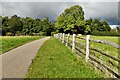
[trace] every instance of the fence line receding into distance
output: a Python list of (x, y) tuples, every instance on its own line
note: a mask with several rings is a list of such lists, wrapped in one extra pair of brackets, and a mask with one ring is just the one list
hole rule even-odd
[[(60, 33), (57, 33), (59, 34), (54, 34), (54, 37), (61, 40), (61, 42), (65, 44), (66, 46), (70, 46), (72, 48), (72, 52), (76, 53), (81, 56), (83, 56), (84, 59), (85, 57), (86, 62), (87, 62), (91, 63), (92, 67), (96, 70), (99, 70), (104, 73), (108, 75), (107, 76), (111, 77), (112, 78), (120, 78), (120, 72), (119, 74), (120, 66), (120, 58), (113, 55), (111, 55), (106, 52), (100, 50), (100, 49), (89, 46), (91, 45), (91, 42), (104, 44), (108, 44), (107, 45), (115, 47), (116, 49), (120, 49), (120, 45), (109, 41), (103, 40), (98, 40), (90, 39), (90, 35), (86, 35), (86, 38), (83, 38), (81, 34), (78, 35), (74, 34), (73, 35), (62, 33), (64, 34)], [(116, 52), (115, 54), (117, 54)], [(83, 41), (85, 42), (82, 42)]]

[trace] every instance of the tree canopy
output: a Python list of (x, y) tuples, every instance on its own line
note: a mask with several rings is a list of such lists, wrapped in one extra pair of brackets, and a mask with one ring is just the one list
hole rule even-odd
[[(53, 33), (60, 33), (58, 32), (63, 33), (63, 32), (65, 33), (69, 33), (74, 34), (72, 33), (81, 34), (89, 34), (99, 31), (99, 32), (106, 31), (111, 31), (111, 29), (107, 21), (105, 20), (103, 21), (99, 19), (92, 19), (92, 18), (85, 20), (84, 17), (84, 12), (82, 7), (78, 5), (74, 5), (69, 8), (65, 9), (57, 18), (56, 22), (52, 22), (47, 18), (41, 19), (37, 19), (39, 18), (34, 19), (30, 17), (24, 17), (26, 18), (20, 17), (16, 16), (18, 15), (13, 15), (12, 17), (4, 16), (5, 17), (0, 16), (0, 20), (2, 25), (0, 25), (0, 32), (2, 32), (2, 35), (9, 35), (7, 34), (14, 35), (34, 35), (38, 34), (41, 35), (45, 35), (49, 36)], [(118, 30), (119, 32), (119, 27)]]
[(98, 19), (93, 20), (92, 18), (88, 19), (89, 20), (84, 20), (84, 12), (82, 7), (78, 5), (75, 5), (71, 7), (64, 10), (64, 11), (60, 16), (59, 15), (55, 24), (56, 29), (57, 27), (57, 32), (73, 33), (79, 34), (77, 33), (84, 34), (91, 34), (92, 31), (110, 31), (111, 29), (108, 23), (106, 22), (108, 21), (102, 21)]
[(15, 15), (9, 18), (6, 16), (7, 17), (2, 17), (2, 26), (1, 24), (2, 30), (2, 35), (6, 35), (8, 32), (13, 34), (14, 35), (18, 34), (27, 35), (32, 35), (37, 33), (41, 35), (46, 35), (50, 36), (52, 34), (50, 33), (54, 31), (54, 23), (49, 21), (49, 19), (47, 18), (41, 19), (43, 20), (39, 19), (34, 19), (29, 17), (23, 18), (21, 18), (16, 15)]
[(75, 33), (79, 30), (76, 29), (80, 29), (78, 28), (84, 24), (83, 19), (84, 21), (84, 13), (82, 7), (81, 7), (77, 5), (76, 5), (74, 6), (73, 6), (64, 10), (64, 12), (59, 16), (58, 16), (55, 26), (59, 31), (60, 32), (70, 32)]

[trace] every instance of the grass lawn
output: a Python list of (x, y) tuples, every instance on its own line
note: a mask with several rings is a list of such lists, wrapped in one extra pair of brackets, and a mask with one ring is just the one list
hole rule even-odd
[(42, 38), (43, 37), (37, 36), (1, 36), (0, 39), (0, 45), (1, 43), (0, 50), (1, 48), (0, 53), (1, 54), (2, 54), (12, 49), (24, 44), (31, 41)]
[[(114, 36), (95, 36), (91, 35), (91, 39), (100, 40), (105, 40), (113, 42), (120, 45), (120, 40), (119, 42), (120, 37)], [(82, 37), (85, 38), (87, 36), (83, 35)]]
[(119, 38), (120, 39), (119, 37), (107, 36), (91, 36), (92, 39), (105, 40), (113, 42), (117, 44), (120, 44)]
[(29, 69), (28, 74), (25, 76), (28, 78), (97, 78), (102, 77), (104, 76), (100, 74), (102, 73), (95, 72), (95, 70), (93, 70), (82, 60), (78, 60), (78, 59), (75, 54), (74, 54), (70, 51), (72, 50), (68, 48), (62, 44), (61, 43), (60, 41), (52, 37), (50, 39), (45, 42), (39, 50)]
[[(100, 49), (100, 50), (105, 52), (116, 57), (119, 57), (120, 53), (119, 54), (120, 50), (120, 49), (118, 49), (114, 47), (107, 44), (98, 43), (91, 41), (90, 44), (91, 47), (95, 48)], [(98, 40), (105, 40), (113, 42), (120, 45), (119, 38), (119, 37), (103, 36), (91, 36), (91, 39)], [(86, 41), (81, 39), (76, 38), (76, 40), (77, 42), (86, 44)], [(70, 36), (70, 42), (72, 42), (72, 36)], [(81, 36), (82, 38), (86, 38), (86, 36)]]
[[(120, 50), (120, 49), (118, 49), (112, 46), (105, 44), (104, 44), (93, 42), (91, 40), (90, 45), (91, 47), (96, 48), (104, 52), (106, 52), (106, 53), (111, 55), (112, 56), (117, 57), (115, 58), (120, 58), (120, 52), (119, 54)], [(101, 60), (101, 62), (105, 64), (114, 70), (118, 72), (118, 68), (116, 67), (119, 67), (119, 63), (116, 61), (112, 59), (110, 59), (110, 58), (103, 55), (99, 53), (92, 50), (90, 50), (90, 55), (97, 57), (96, 58)], [(118, 40), (120, 38), (118, 37), (103, 36), (91, 36), (91, 39), (101, 40), (105, 40), (110, 41), (115, 43), (120, 44)], [(79, 43), (83, 43), (86, 44), (86, 41), (85, 40), (77, 39), (75, 40), (79, 42)], [(85, 47), (83, 47), (78, 44), (77, 44), (80, 48), (81, 49), (85, 50)], [(82, 37), (85, 38), (85, 36)]]

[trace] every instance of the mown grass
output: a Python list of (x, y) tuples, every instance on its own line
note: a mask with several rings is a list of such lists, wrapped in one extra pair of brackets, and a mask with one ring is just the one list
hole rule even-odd
[[(119, 54), (120, 50), (120, 49), (118, 49), (112, 46), (105, 44), (93, 42), (91, 40), (90, 45), (90, 47), (96, 48), (106, 53), (111, 55), (112, 56), (117, 57), (115, 58), (120, 58), (120, 52)], [(117, 67), (119, 67), (119, 63), (116, 61), (110, 58), (103, 55), (102, 54), (92, 50), (90, 50), (90, 55), (95, 56), (95, 57), (98, 61), (99, 58), (100, 62), (101, 62), (105, 64), (114, 70), (118, 72), (119, 68)], [(91, 39), (101, 40), (105, 40), (113, 42), (119, 44), (119, 40), (118, 42), (119, 37), (115, 37), (105, 36), (91, 36)], [(86, 42), (87, 41), (83, 40), (76, 38), (76, 40), (77, 42), (86, 44)], [(85, 47), (81, 46), (78, 44), (76, 45), (79, 45), (80, 49), (83, 49), (85, 52)], [(81, 36), (84, 38), (85, 38), (85, 36)]]
[[(98, 43), (91, 41), (90, 44), (90, 46), (101, 50), (102, 51), (103, 51), (111, 55), (118, 57), (120, 55), (119, 51), (120, 53), (120, 50), (114, 47), (107, 44)], [(105, 40), (113, 42), (117, 44), (120, 44), (118, 38), (119, 40), (119, 37), (115, 37), (105, 36), (91, 36), (91, 39), (100, 40)], [(78, 39), (76, 38), (77, 41), (85, 44), (87, 42), (84, 40)], [(86, 36), (81, 36), (84, 38), (86, 38)]]
[(117, 44), (120, 44), (119, 37), (109, 36), (91, 36), (92, 39), (105, 40), (113, 42)]
[(62, 44), (61, 43), (61, 42), (56, 39), (52, 37), (53, 38), (51, 38), (42, 45), (42, 46), (38, 52), (38, 53), (33, 61), (33, 62), (30, 67), (27, 75), (25, 76), (30, 79), (31, 78), (97, 78), (102, 77), (104, 76), (97, 72), (96, 72), (91, 68), (82, 60), (78, 60), (74, 53), (72, 53), (70, 49), (69, 49), (65, 46)]
[(0, 49), (0, 54), (2, 54), (12, 49), (24, 44), (34, 40), (42, 38), (41, 36), (2, 36), (0, 37), (1, 41), (0, 39), (1, 47), (0, 45), (1, 51)]

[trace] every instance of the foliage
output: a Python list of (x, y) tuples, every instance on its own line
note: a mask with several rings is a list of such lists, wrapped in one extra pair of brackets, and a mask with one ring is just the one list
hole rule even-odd
[(13, 36), (15, 35), (11, 32), (7, 32), (6, 35), (7, 36)]
[(59, 15), (55, 24), (55, 26), (59, 32), (71, 33), (82, 34), (91, 34), (93, 30), (94, 31), (101, 31), (99, 32), (106, 31), (110, 31), (111, 29), (107, 21), (102, 21), (98, 19), (94, 19), (94, 20), (91, 18), (87, 20), (84, 20), (84, 12), (81, 6), (77, 5), (75, 5), (71, 7), (64, 10), (64, 11), (60, 16)]
[(59, 28), (59, 32), (67, 32), (78, 33), (78, 30), (80, 26), (83, 27), (84, 23), (83, 19), (84, 21), (84, 14), (83, 10), (81, 6), (76, 5), (74, 6), (73, 6), (64, 10), (64, 12), (59, 16), (58, 16), (55, 26), (58, 30)]
[(115, 31), (104, 31), (102, 32), (98, 31), (94, 31), (90, 34), (100, 36), (120, 36), (120, 33)]
[[(49, 36), (53, 33), (51, 32), (63, 33), (63, 32), (65, 33), (69, 33), (74, 34), (72, 33), (81, 34), (95, 34), (97, 33), (95, 32), (111, 31), (111, 29), (107, 21), (105, 20), (103, 21), (99, 19), (95, 19), (89, 18), (91, 19), (84, 20), (84, 12), (82, 7), (78, 5), (74, 5), (69, 8), (65, 9), (63, 13), (58, 16), (56, 21), (55, 23), (51, 22), (50, 22), (48, 18), (40, 19), (34, 19), (29, 17), (23, 18), (21, 18), (16, 15), (13, 16), (9, 18), (6, 16), (4, 17), (0, 16), (0, 20), (2, 17), (2, 25), (0, 25), (0, 33), (1, 31), (1, 26), (2, 28), (2, 35), (6, 35), (7, 32), (11, 32), (15, 35), (31, 35), (38, 34), (42, 32), (47, 34), (43, 34)], [(119, 27), (117, 27), (117, 30), (120, 31)], [(93, 33), (94, 31), (95, 33)], [(19, 31), (19, 34), (18, 33)]]
[(120, 33), (120, 26), (118, 26), (116, 27), (118, 32)]
[(23, 18), (21, 18), (16, 15), (15, 15), (13, 16), (10, 18), (9, 19), (6, 15), (6, 17), (2, 17), (2, 26), (1, 25), (0, 27), (2, 27), (2, 31), (2, 35), (7, 35), (7, 32), (10, 32), (14, 34), (15, 35), (33, 35), (35, 33), (41, 33), (39, 32), (47, 33), (43, 35), (49, 35), (50, 37), (52, 31), (53, 33), (54, 30), (54, 23), (49, 21), (48, 18), (45, 18), (41, 20), (39, 19), (34, 19), (29, 17)]
[(17, 17), (17, 15), (13, 15), (15, 16), (12, 16), (9, 20), (8, 24), (10, 32), (14, 33), (14, 36), (17, 31), (21, 31), (22, 29), (22, 22), (20, 21), (20, 17)]

